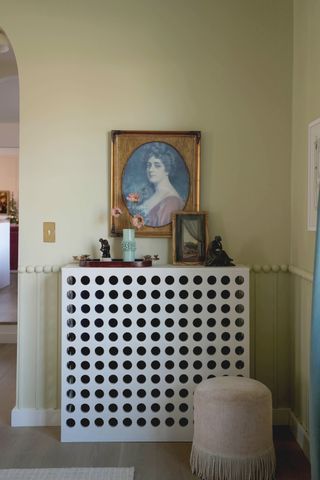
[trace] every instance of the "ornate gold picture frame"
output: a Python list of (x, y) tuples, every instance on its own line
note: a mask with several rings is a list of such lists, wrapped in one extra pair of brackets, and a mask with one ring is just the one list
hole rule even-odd
[(200, 157), (200, 145), (201, 133), (197, 131), (122, 131), (116, 130), (111, 132), (111, 207), (114, 213), (116, 208), (121, 214), (111, 217), (111, 235), (119, 236), (124, 228), (128, 228), (135, 216), (143, 220), (144, 226), (136, 232), (139, 237), (172, 237), (172, 213), (177, 210), (186, 211), (199, 211)]
[(179, 212), (175, 212), (172, 217), (172, 226), (173, 230), (172, 234), (173, 240), (172, 242), (173, 246), (172, 250), (173, 254), (173, 264), (193, 265), (198, 264), (203, 264), (206, 257), (208, 242), (208, 212), (189, 212), (181, 211)]

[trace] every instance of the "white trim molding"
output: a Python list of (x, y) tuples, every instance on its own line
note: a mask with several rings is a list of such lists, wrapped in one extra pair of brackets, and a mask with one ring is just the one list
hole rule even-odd
[(23, 408), (20, 409), (15, 406), (11, 413), (11, 426), (14, 427), (31, 426), (29, 427), (52, 426), (60, 426), (60, 409), (45, 409)]
[(313, 282), (313, 274), (303, 269), (298, 268), (293, 265), (290, 265), (289, 268), (289, 272), (302, 278), (310, 282)]
[(310, 459), (310, 442), (308, 433), (300, 423), (292, 411), (290, 411), (289, 425), (294, 436), (297, 442), (301, 448), (308, 459)]
[(273, 265), (267, 264), (262, 265), (258, 264), (254, 264), (254, 265), (248, 267), (255, 273), (277, 273), (281, 272), (285, 273), (289, 271), (289, 266), (286, 264), (271, 264)]
[(26, 265), (28, 266), (19, 266), (18, 269), (18, 273), (56, 273), (60, 272), (61, 267), (57, 265), (34, 265), (36, 266), (30, 265)]

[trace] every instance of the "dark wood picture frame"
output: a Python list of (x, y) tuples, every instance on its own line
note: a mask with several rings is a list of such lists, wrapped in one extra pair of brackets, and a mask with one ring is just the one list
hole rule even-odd
[(201, 211), (199, 212), (195, 212), (177, 211), (172, 216), (172, 227), (173, 231), (172, 236), (172, 240), (173, 264), (194, 265), (203, 264), (205, 261), (208, 243), (208, 212)]
[[(128, 228), (135, 214), (142, 215), (145, 225), (135, 233), (139, 237), (172, 237), (172, 212), (178, 210), (199, 211), (200, 187), (200, 145), (201, 133), (197, 131), (136, 131), (114, 130), (111, 134), (111, 187), (111, 209), (119, 208), (122, 214), (116, 217), (111, 215), (110, 223), (112, 236), (120, 236), (124, 228)], [(158, 185), (155, 180), (156, 174), (152, 177), (150, 162), (150, 158), (163, 164), (157, 169), (166, 173), (167, 189), (170, 193), (165, 196), (158, 196), (160, 201), (156, 202), (159, 191)], [(136, 204), (131, 204), (127, 197), (134, 193), (138, 199)]]

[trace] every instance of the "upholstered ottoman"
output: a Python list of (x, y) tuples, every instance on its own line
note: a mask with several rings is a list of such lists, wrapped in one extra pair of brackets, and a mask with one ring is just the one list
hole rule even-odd
[(194, 435), (190, 462), (193, 473), (205, 480), (270, 480), (274, 478), (275, 466), (275, 457), (272, 436), (272, 400), (270, 390), (264, 385), (256, 380), (240, 377), (225, 376), (206, 380), (197, 386), (194, 396)]

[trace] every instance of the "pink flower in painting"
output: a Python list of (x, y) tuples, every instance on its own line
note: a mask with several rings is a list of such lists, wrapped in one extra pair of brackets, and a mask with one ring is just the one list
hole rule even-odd
[(139, 214), (136, 214), (132, 219), (132, 223), (135, 228), (139, 229), (143, 227), (144, 225), (144, 221), (143, 217)]
[(112, 208), (112, 216), (116, 218), (118, 218), (121, 214), (122, 216), (122, 210), (118, 207), (114, 207), (116, 208)]
[(128, 194), (127, 199), (127, 200), (131, 202), (136, 203), (140, 201), (140, 197), (139, 193), (135, 192)]
[[(144, 226), (144, 219), (142, 215), (136, 214), (132, 216), (134, 212), (129, 212), (125, 216), (124, 223), (123, 221), (120, 225), (121, 228), (130, 228), (135, 227), (133, 228), (139, 229)], [(126, 198), (129, 201), (133, 203), (138, 203), (140, 200), (140, 196), (138, 192), (134, 192), (129, 194)], [(118, 207), (114, 207), (111, 212), (113, 218), (117, 218), (126, 213)], [(115, 223), (112, 219), (112, 233), (116, 233)], [(126, 227), (123, 226), (122, 223), (126, 224), (127, 222), (128, 226)]]

